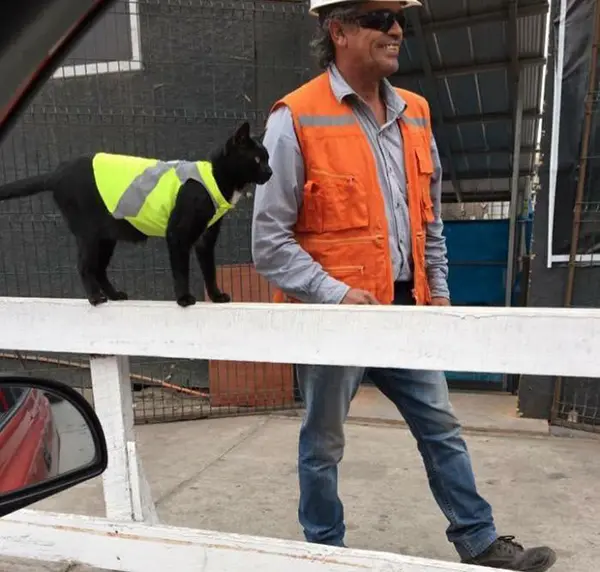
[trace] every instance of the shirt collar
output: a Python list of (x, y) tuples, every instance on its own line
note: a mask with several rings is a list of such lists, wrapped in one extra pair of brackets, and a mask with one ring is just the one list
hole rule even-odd
[[(356, 97), (360, 99), (360, 97), (349, 85), (343, 77), (334, 63), (331, 63), (328, 69), (328, 72), (331, 88), (335, 97), (341, 103), (346, 97)], [(401, 116), (405, 110), (407, 105), (406, 101), (399, 95), (387, 79), (383, 79), (381, 83), (384, 95), (386, 105), (391, 112), (395, 119)]]

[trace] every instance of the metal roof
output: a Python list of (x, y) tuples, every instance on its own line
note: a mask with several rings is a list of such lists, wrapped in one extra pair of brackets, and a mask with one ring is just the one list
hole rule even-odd
[[(444, 170), (444, 201), (472, 201), (511, 200), (512, 159), (515, 150), (520, 148), (519, 173), (513, 173), (521, 193), (534, 170), (538, 127), (541, 120), (541, 96), (549, 3), (545, 0), (423, 0), (423, 9), (408, 10), (404, 44), (400, 59), (400, 71), (391, 78), (393, 84), (424, 94), (430, 104), (434, 131)], [(518, 106), (519, 92), (522, 100)]]

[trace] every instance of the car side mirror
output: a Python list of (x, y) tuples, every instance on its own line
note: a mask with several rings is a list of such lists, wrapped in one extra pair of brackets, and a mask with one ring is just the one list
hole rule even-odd
[(0, 517), (88, 480), (103, 473), (108, 463), (105, 436), (98, 418), (93, 409), (86, 399), (75, 390), (63, 383), (47, 379), (26, 376), (0, 375)]

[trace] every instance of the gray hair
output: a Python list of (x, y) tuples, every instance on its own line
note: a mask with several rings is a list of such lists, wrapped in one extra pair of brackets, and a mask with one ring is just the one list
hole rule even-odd
[(318, 17), (319, 21), (315, 35), (310, 44), (310, 46), (320, 68), (325, 69), (335, 60), (335, 47), (329, 31), (330, 23), (334, 20), (352, 22), (357, 13), (357, 6), (362, 2), (358, 1), (351, 4), (338, 5), (323, 8), (319, 13)]

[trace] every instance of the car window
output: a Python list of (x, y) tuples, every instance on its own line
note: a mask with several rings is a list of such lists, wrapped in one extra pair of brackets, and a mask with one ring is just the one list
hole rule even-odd
[(0, 430), (5, 422), (12, 417), (22, 402), (28, 389), (29, 388), (11, 387), (4, 388), (0, 388)]

